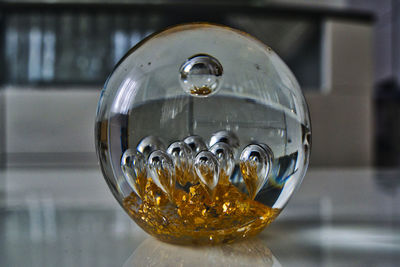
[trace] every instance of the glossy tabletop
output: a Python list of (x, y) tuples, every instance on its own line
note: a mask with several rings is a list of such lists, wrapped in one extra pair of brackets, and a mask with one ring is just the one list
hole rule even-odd
[(176, 246), (159, 242), (142, 231), (123, 211), (112, 197), (98, 168), (32, 168), (0, 170), (0, 266), (197, 266), (398, 266), (400, 259), (400, 172), (392, 170), (352, 169), (310, 169), (301, 187), (275, 222), (256, 237), (242, 242), (212, 247), (192, 247)]

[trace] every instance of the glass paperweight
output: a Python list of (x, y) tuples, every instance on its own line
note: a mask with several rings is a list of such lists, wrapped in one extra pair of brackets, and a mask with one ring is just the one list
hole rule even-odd
[(277, 217), (301, 182), (306, 171), (310, 152), (310, 121), (306, 103), (295, 77), (281, 59), (266, 45), (247, 34), (228, 27), (202, 23), (174, 26), (147, 38), (131, 49), (117, 65), (105, 83), (99, 102), (95, 129), (97, 152), (104, 177), (116, 199), (135, 222), (148, 233), (164, 241), (183, 244), (213, 244), (230, 242), (257, 234)]

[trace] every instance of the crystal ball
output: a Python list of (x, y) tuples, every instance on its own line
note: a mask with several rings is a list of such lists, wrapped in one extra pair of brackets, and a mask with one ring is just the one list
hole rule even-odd
[(308, 165), (311, 142), (310, 120), (306, 102), (298, 83), (289, 69), (273, 50), (248, 34), (228, 27), (204, 23), (194, 23), (175, 26), (150, 36), (131, 49), (116, 66), (108, 78), (101, 93), (97, 113), (95, 130), (97, 154), (104, 177), (113, 195), (131, 218), (148, 233), (163, 241), (182, 244), (213, 244), (230, 242), (255, 235), (276, 219), (302, 181)]

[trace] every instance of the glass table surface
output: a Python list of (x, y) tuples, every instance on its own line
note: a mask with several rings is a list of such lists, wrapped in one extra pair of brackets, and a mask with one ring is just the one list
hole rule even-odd
[(277, 220), (256, 237), (237, 243), (211, 247), (194, 247), (170, 245), (156, 240), (145, 233), (128, 217), (113, 198), (98, 168), (31, 168), (27, 169), (0, 169), (0, 266), (208, 266), (398, 266), (400, 259), (400, 172), (395, 170), (353, 169), (310, 169), (301, 187)]

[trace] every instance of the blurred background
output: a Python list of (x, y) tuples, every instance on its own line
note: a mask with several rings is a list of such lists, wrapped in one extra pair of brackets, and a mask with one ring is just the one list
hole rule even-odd
[[(381, 219), (386, 223), (399, 222), (400, 212), (395, 208), (400, 202), (400, 141), (400, 0), (234, 0), (226, 1), (132, 0), (88, 0), (82, 1), (60, 0), (0, 1), (0, 200), (6, 244), (0, 252), (0, 257), (7, 266), (38, 262), (37, 266), (48, 266), (66, 251), (80, 258), (68, 257), (62, 262), (69, 266), (108, 266), (118, 257), (128, 257), (134, 247), (131, 243), (133, 238), (123, 234), (134, 227), (139, 240), (145, 236), (120, 209), (108, 190), (98, 167), (94, 144), (94, 127), (96, 106), (102, 86), (113, 67), (128, 50), (145, 37), (168, 26), (186, 22), (205, 21), (224, 24), (247, 32), (269, 45), (290, 67), (300, 83), (309, 105), (312, 122), (313, 140), (310, 170), (300, 191), (281, 220), (289, 222), (305, 216), (320, 221), (352, 217)], [(84, 251), (107, 256), (107, 260), (97, 261)], [(95, 237), (101, 240), (94, 248), (85, 241)], [(308, 259), (317, 265), (326, 260), (323, 256)], [(27, 252), (25, 259), (17, 257), (22, 251)], [(111, 245), (119, 248), (118, 252), (108, 250)], [(27, 239), (36, 242), (33, 247), (26, 243)], [(331, 189), (338, 185), (342, 188), (339, 192)], [(61, 246), (51, 245), (63, 241)]]
[(400, 144), (396, 138), (399, 134), (397, 114), (399, 100), (400, 56), (397, 48), (400, 47), (400, 9), (398, 1), (348, 1), (344, 0), (326, 1), (294, 0), (278, 1), (114, 1), (90, 0), (77, 3), (68, 0), (50, 1), (1, 1), (0, 42), (0, 59), (2, 63), (0, 96), (1, 110), (0, 121), (1, 125), (0, 140), (1, 165), (7, 167), (58, 165), (96, 165), (93, 136), (94, 115), (100, 90), (112, 68), (129, 49), (145, 37), (168, 26), (191, 21), (207, 21), (224, 24), (248, 32), (272, 47), (292, 69), (302, 86), (310, 107), (313, 126), (313, 149), (311, 166), (334, 167), (376, 166), (395, 167), (400, 164)]

